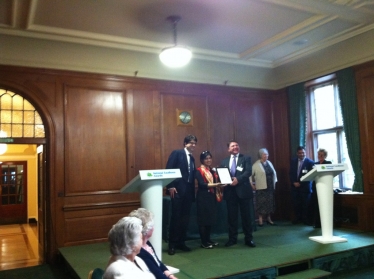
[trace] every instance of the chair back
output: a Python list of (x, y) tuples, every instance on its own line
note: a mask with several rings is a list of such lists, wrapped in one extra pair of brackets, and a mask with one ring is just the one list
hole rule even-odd
[(91, 270), (88, 275), (88, 279), (102, 279), (102, 278), (104, 274), (104, 270), (100, 268), (96, 268), (92, 270)]

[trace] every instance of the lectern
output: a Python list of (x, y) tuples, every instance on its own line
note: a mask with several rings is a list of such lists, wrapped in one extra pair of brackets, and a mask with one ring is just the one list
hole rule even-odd
[(347, 164), (316, 164), (313, 170), (309, 172), (300, 179), (300, 181), (310, 181), (315, 180), (316, 184), (318, 201), (321, 220), (321, 224), (322, 236), (318, 236), (308, 237), (312, 240), (324, 244), (342, 242), (346, 242), (347, 239), (335, 236), (333, 236), (333, 177), (339, 174), (348, 169)]
[(167, 185), (174, 180), (181, 177), (180, 169), (160, 169), (156, 170), (140, 170), (138, 175), (127, 184), (121, 188), (120, 192), (123, 193), (140, 192), (141, 206), (152, 212), (154, 215), (154, 229), (153, 234), (150, 240), (154, 248), (157, 255), (161, 261), (162, 255), (162, 214), (163, 192), (163, 187)]

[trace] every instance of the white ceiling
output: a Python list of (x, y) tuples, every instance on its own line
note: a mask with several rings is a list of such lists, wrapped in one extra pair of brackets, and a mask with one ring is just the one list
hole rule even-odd
[(173, 45), (172, 24), (165, 19), (171, 15), (179, 15), (183, 19), (177, 24), (178, 44), (189, 46), (193, 53), (193, 59), (214, 61), (272, 69), (289, 63), (374, 29), (374, 1), (356, 0), (29, 0), (0, 0), (0, 34), (21, 37), (76, 43), (86, 45), (128, 50), (143, 53), (158, 54), (162, 48)]

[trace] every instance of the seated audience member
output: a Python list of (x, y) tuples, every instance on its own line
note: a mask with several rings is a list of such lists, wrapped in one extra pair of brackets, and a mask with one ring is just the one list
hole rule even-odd
[(139, 218), (142, 222), (143, 227), (142, 232), (143, 238), (142, 247), (138, 256), (145, 262), (149, 269), (151, 273), (153, 273), (156, 279), (177, 279), (158, 258), (152, 245), (149, 241), (149, 238), (152, 236), (154, 228), (154, 217), (153, 213), (144, 208), (140, 208), (133, 211), (128, 216)]
[(146, 265), (142, 259), (136, 256), (140, 251), (142, 244), (142, 224), (140, 219), (133, 217), (124, 217), (115, 224), (109, 232), (108, 237), (110, 248), (111, 256), (109, 260), (108, 265), (103, 276), (103, 279), (123, 279), (127, 278), (148, 279), (152, 279), (156, 278), (150, 273)]

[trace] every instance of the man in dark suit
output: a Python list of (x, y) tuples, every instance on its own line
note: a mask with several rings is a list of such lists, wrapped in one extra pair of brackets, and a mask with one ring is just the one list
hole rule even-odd
[(229, 231), (229, 239), (225, 246), (228, 247), (236, 244), (238, 235), (238, 227), (239, 209), (240, 211), (243, 231), (245, 236), (245, 245), (251, 247), (255, 247), (252, 234), (253, 230), (251, 216), (251, 207), (253, 210), (253, 190), (249, 182), (249, 178), (252, 173), (252, 169), (251, 158), (239, 153), (240, 149), (239, 144), (235, 141), (230, 141), (227, 145), (230, 156), (224, 159), (221, 163), (221, 167), (227, 167), (230, 171), (232, 178), (232, 183), (224, 187), (224, 192), (223, 196), (226, 202), (227, 208)]
[(179, 249), (183, 251), (192, 251), (185, 243), (190, 216), (190, 212), (192, 203), (195, 199), (195, 186), (194, 182), (195, 178), (194, 176), (195, 170), (195, 161), (192, 154), (197, 143), (197, 138), (193, 135), (187, 135), (184, 140), (184, 149), (174, 150), (170, 155), (167, 162), (166, 169), (180, 169), (182, 177), (175, 180), (166, 186), (167, 192), (170, 196), (171, 200), (171, 216), (169, 230), (169, 244), (168, 255), (175, 255), (175, 249)]
[(312, 181), (308, 181), (300, 182), (300, 178), (309, 172), (314, 167), (314, 162), (306, 157), (305, 147), (299, 146), (296, 152), (297, 157), (292, 159), (290, 165), (290, 172), (289, 172), (291, 184), (291, 190), (294, 212), (294, 217), (293, 224), (301, 223), (302, 222), (306, 225), (311, 225), (311, 221), (309, 217), (309, 208), (312, 190)]

